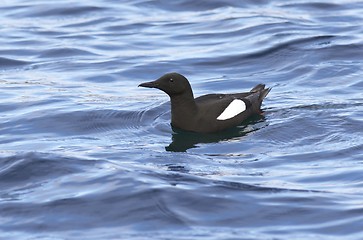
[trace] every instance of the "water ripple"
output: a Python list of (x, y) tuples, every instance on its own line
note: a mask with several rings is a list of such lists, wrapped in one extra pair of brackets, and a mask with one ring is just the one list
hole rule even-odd
[(18, 67), (23, 66), (31, 63), (29, 62), (18, 60), (12, 59), (0, 57), (0, 69), (2, 69), (12, 67)]
[(56, 49), (50, 49), (45, 51), (38, 56), (41, 58), (59, 58), (66, 57), (85, 56), (90, 56), (97, 55), (91, 52), (79, 49), (73, 48), (58, 48)]

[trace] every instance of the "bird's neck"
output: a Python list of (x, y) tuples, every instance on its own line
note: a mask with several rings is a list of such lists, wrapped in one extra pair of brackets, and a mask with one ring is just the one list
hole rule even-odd
[(172, 125), (178, 127), (182, 127), (183, 124), (185, 119), (192, 119), (196, 114), (197, 110), (197, 106), (194, 100), (194, 98), (193, 93), (186, 93), (184, 94), (171, 97), (171, 109), (172, 121)]

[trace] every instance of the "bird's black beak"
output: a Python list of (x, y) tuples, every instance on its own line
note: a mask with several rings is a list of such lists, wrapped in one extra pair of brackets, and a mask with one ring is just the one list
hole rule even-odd
[(158, 88), (158, 84), (159, 85), (157, 81), (151, 81), (153, 82), (148, 82), (142, 83), (139, 85), (137, 86), (139, 87), (154, 88)]

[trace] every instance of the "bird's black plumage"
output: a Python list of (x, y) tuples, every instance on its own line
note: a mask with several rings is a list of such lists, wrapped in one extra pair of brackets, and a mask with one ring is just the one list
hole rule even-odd
[[(261, 84), (257, 85), (249, 92), (229, 94), (210, 94), (194, 98), (192, 89), (190, 83), (183, 75), (176, 73), (169, 73), (164, 75), (155, 81), (143, 83), (139, 85), (141, 87), (156, 88), (161, 90), (168, 94), (171, 100), (171, 122), (172, 126), (178, 128), (189, 131), (204, 133), (216, 132), (239, 125), (243, 121), (252, 115), (261, 113), (261, 105), (263, 100), (269, 92), (271, 88), (265, 88), (265, 85)], [(245, 107), (234, 116), (222, 115), (223, 111), (233, 102), (237, 103), (234, 105)]]

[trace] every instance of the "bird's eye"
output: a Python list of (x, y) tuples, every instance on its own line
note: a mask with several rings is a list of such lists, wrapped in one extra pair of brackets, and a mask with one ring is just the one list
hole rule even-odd
[(170, 78), (169, 81), (172, 82), (174, 81), (173, 78)]

